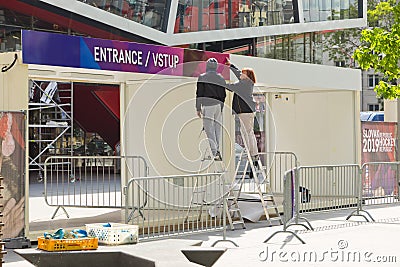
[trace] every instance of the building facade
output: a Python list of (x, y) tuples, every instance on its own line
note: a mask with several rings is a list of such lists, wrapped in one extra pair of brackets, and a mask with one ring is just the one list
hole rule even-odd
[(369, 71), (362, 71), (362, 81), (363, 89), (362, 87), (361, 106), (361, 110), (364, 111), (382, 111), (384, 108), (384, 103), (383, 99), (381, 99), (377, 98), (377, 94), (374, 90), (375, 86), (378, 84), (382, 77), (382, 76), (372, 70), (367, 70)]
[[(67, 2), (54, 0), (33, 1), (11, 0), (0, 4), (0, 25), (1, 33), (0, 52), (21, 51), (22, 43), (21, 30), (30, 30), (89, 37), (177, 47), (222, 53), (316, 64), (324, 64), (326, 61), (323, 54), (323, 34), (332, 30), (366, 26), (366, 1), (358, 0), (311, 0), (293, 1), (271, 0), (267, 1), (237, 0), (144, 0), (140, 1), (122, 0), (80, 0)], [(104, 143), (104, 147), (92, 149), (89, 153), (106, 153), (103, 151), (114, 151), (119, 139), (118, 135), (110, 138), (100, 133), (100, 138), (112, 140)], [(40, 155), (43, 148), (31, 144), (31, 150)], [(262, 130), (256, 132), (260, 142), (266, 138)], [(79, 144), (85, 141), (76, 140), (74, 146), (80, 151)], [(58, 84), (68, 92), (70, 85)], [(50, 151), (64, 151), (60, 148), (52, 147)], [(376, 109), (372, 102), (367, 108)], [(68, 135), (75, 136), (72, 128)], [(264, 125), (262, 120), (256, 127)], [(200, 59), (197, 54), (192, 60)], [(266, 100), (262, 94), (258, 98)], [(256, 115), (263, 118), (265, 114)], [(37, 83), (33, 80), (29, 85)], [(99, 136), (95, 132), (94, 139)], [(285, 75), (295, 75), (290, 72)]]
[(366, 26), (366, 2), (360, 0), (330, 1), (326, 0), (320, 1), (309, 0), (299, 1), (280, 1), (222, 0), (218, 1), (190, 0), (158, 0), (129, 1), (125, 0), (88, 0), (64, 2), (60, 1), (30, 1), (12, 0), (0, 4), (0, 26), (2, 30), (0, 51), (18, 50), (20, 44), (18, 40), (21, 29), (40, 30), (118, 40), (125, 40), (174, 46), (182, 46), (209, 51), (239, 53), (249, 55), (312, 63), (319, 61), (312, 59), (320, 57), (320, 35), (323, 31)]

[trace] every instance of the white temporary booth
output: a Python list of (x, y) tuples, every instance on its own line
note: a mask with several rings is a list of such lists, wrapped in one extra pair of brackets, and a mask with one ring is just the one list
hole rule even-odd
[[(120, 89), (120, 109), (121, 155), (141, 155), (148, 161), (151, 175), (163, 175), (197, 173), (206, 144), (202, 130), (202, 121), (197, 117), (195, 107), (196, 77), (189, 77), (164, 70), (159, 73), (146, 73), (145, 69), (137, 71), (94, 69), (91, 65), (70, 66), (51, 64), (34, 64), (23, 61), (23, 52), (0, 54), (0, 64), (3, 68), (11, 65), (17, 55), (16, 63), (0, 75), (0, 110), (7, 111), (28, 110), (28, 79), (51, 81), (118, 85)], [(230, 55), (230, 60), (240, 67), (253, 67), (257, 76), (256, 91), (265, 95), (266, 102), (265, 131), (265, 151), (287, 151), (294, 152), (302, 165), (339, 164), (360, 163), (360, 142), (359, 101), (361, 86), (360, 70), (349, 69), (235, 55)], [(223, 146), (222, 153), (229, 175), (234, 172), (235, 153), (235, 122), (229, 108), (233, 93), (228, 93), (223, 119)], [(214, 53), (210, 55), (222, 58), (223, 54)], [(235, 81), (235, 77), (230, 73), (230, 80)], [(157, 47), (159, 52), (164, 47)], [(25, 179), (29, 185), (29, 177)], [(29, 192), (26, 188), (26, 198)]]

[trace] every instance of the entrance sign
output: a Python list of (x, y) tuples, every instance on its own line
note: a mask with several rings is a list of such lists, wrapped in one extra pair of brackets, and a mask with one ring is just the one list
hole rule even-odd
[[(34, 31), (22, 30), (22, 43), (23, 63), (28, 64), (59, 66), (92, 69), (142, 73), (181, 76), (197, 76), (205, 71), (205, 62), (208, 58), (213, 57), (217, 59), (219, 63), (223, 65), (230, 54), (226, 54), (206, 51), (193, 50), (175, 47), (160, 46), (147, 44), (74, 36)], [(222, 73), (225, 78), (229, 80), (229, 68), (220, 65), (218, 71)], [(203, 63), (187, 64), (192, 66), (187, 68), (183, 63), (193, 62), (200, 61)]]

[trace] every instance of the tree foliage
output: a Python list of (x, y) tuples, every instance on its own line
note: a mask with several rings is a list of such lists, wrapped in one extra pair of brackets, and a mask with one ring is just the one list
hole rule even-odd
[[(352, 56), (355, 50), (362, 44), (360, 38), (363, 28), (352, 28), (350, 29), (346, 29), (335, 31), (325, 34), (325, 47), (324, 52), (327, 52), (329, 60), (336, 61), (343, 61), (347, 62), (349, 67), (355, 67), (355, 64), (352, 64)], [(389, 26), (391, 25), (392, 18), (389, 16), (384, 16), (388, 14), (388, 12), (380, 11), (386, 8), (385, 5), (381, 5), (379, 0), (368, 0), (368, 10), (367, 14), (368, 18), (368, 27), (375, 27), (381, 24)], [(350, 12), (358, 12), (356, 6), (350, 7)]]
[(361, 45), (355, 51), (353, 57), (360, 67), (365, 70), (372, 68), (377, 73), (383, 74), (383, 78), (375, 88), (377, 95), (387, 99), (394, 99), (400, 97), (400, 88), (397, 81), (400, 75), (399, 61), (400, 57), (400, 6), (394, 0), (390, 0), (386, 2), (381, 2), (376, 5), (375, 9), (368, 11), (368, 18), (376, 19), (378, 25), (362, 30), (361, 35)]
[(351, 57), (356, 48), (360, 45), (359, 37), (361, 33), (360, 29), (354, 28), (356, 29), (349, 29), (331, 32), (326, 34), (325, 37), (326, 39), (324, 43), (326, 44), (324, 51), (325, 53), (326, 51), (329, 59), (330, 60), (335, 62), (342, 61), (346, 62), (351, 67)]

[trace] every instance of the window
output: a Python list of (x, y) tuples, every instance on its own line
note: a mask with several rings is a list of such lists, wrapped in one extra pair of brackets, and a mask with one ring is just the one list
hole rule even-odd
[(340, 67), (345, 67), (345, 61), (335, 61), (335, 66)]
[(368, 74), (368, 86), (371, 90), (372, 89), (377, 85), (378, 85), (379, 81), (380, 81), (380, 77), (378, 75), (374, 74), (370, 74), (369, 76)]
[(368, 104), (368, 111), (379, 111), (379, 104)]
[[(178, 4), (175, 22), (174, 33), (204, 31), (224, 29), (250, 27), (267, 26), (294, 23), (298, 23), (298, 14), (297, 3), (295, 8), (292, 0), (285, 1), (283, 0), (260, 0), (258, 1), (252, 0), (177, 0)], [(303, 6), (305, 10), (303, 13), (306, 21), (321, 21), (318, 14), (319, 10), (318, 5), (319, 1), (330, 1), (330, 0), (298, 0), (304, 1)], [(313, 16), (312, 20), (310, 18), (310, 1), (313, 9)]]
[(125, 18), (148, 26), (158, 30), (166, 31), (166, 24), (169, 13), (168, 9), (169, 5), (166, 0), (158, 0), (146, 1), (142, 0), (138, 1), (130, 0), (79, 0), (89, 5), (96, 7)]

